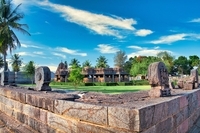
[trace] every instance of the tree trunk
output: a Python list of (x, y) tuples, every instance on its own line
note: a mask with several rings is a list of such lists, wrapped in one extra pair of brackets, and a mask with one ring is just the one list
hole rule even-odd
[(7, 71), (8, 67), (7, 69), (6, 57), (6, 54), (4, 52), (3, 56), (4, 64), (4, 71)]

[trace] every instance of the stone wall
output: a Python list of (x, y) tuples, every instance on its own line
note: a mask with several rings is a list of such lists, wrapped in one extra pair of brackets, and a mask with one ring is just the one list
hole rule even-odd
[[(0, 87), (0, 112), (9, 117), (8, 118), (23, 124), (16, 126), (16, 130), (21, 133), (26, 132), (57, 133), (136, 133), (140, 132), (147, 133), (186, 133), (192, 126), (200, 115), (200, 89), (190, 90), (179, 90), (170, 97), (153, 98), (146, 101), (138, 101), (137, 104), (129, 105), (104, 106), (71, 101), (71, 97), (63, 93), (33, 91), (29, 90), (16, 88)], [(7, 123), (5, 117), (0, 117), (0, 121)], [(13, 126), (11, 124), (7, 124), (8, 127)], [(11, 129), (15, 132), (15, 127)]]

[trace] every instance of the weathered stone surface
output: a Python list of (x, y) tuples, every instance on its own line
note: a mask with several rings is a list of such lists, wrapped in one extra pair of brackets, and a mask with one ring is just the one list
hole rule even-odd
[(51, 80), (51, 74), (50, 69), (46, 66), (40, 66), (42, 67), (38, 67), (35, 71), (35, 79), (36, 85), (35, 90), (40, 91), (38, 90), (45, 91), (51, 91), (51, 86), (50, 88), (49, 84)]
[(180, 109), (182, 109), (182, 108), (187, 106), (188, 104), (188, 100), (186, 96), (183, 96), (179, 98), (180, 102)]
[(155, 133), (169, 133), (173, 128), (172, 129), (173, 126), (172, 121), (172, 117), (170, 117), (160, 122), (156, 125), (156, 129)]
[(77, 123), (79, 122), (73, 119), (69, 119), (65, 118), (64, 120), (64, 118), (59, 116), (59, 115), (54, 114), (50, 112), (48, 112), (48, 113), (47, 117), (48, 115), (47, 122), (48, 120), (48, 125), (51, 125), (49, 126), (55, 129), (59, 129), (61, 132), (68, 133), (76, 133), (77, 131)]
[(150, 64), (148, 68), (148, 78), (149, 84), (150, 84), (152, 88), (149, 92), (149, 96), (151, 97), (155, 97), (170, 96), (171, 94), (171, 90), (169, 84), (169, 80), (167, 68), (166, 68), (164, 63), (162, 62), (155, 62), (151, 64)]
[(138, 131), (140, 130), (139, 127), (140, 125), (139, 114), (137, 110), (125, 108), (119, 107), (108, 107), (108, 125), (112, 127), (116, 127), (130, 130)]
[(103, 125), (107, 125), (108, 120), (107, 119), (107, 107), (103, 106), (93, 105), (81, 103), (68, 101), (61, 100), (57, 100), (55, 101), (54, 112), (61, 114), (59, 115), (62, 115), (68, 117), (70, 117), (81, 120), (82, 121), (86, 121), (94, 123)]
[(180, 133), (185, 133), (189, 130), (188, 125), (188, 119), (187, 119), (179, 125), (177, 129), (177, 132)]

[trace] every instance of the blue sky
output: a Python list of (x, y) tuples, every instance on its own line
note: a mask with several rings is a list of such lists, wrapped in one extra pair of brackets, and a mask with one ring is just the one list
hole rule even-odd
[(156, 0), (92, 0), (12, 0), (15, 5), (22, 3), (20, 10), (25, 15), (21, 23), (26, 23), (29, 27), (28, 31), (31, 33), (31, 36), (25, 35), (16, 31), (16, 33), (21, 43), (21, 47), (11, 53), (14, 54), (20, 54), (23, 59), (23, 62), (26, 63), (32, 60), (36, 63), (37, 66), (48, 66), (54, 72), (61, 61), (70, 63), (71, 59), (75, 58), (79, 60), (81, 64), (86, 60), (91, 61), (92, 65), (96, 66), (96, 59), (101, 55), (105, 56), (108, 60), (109, 67), (113, 67), (113, 58), (117, 51), (121, 50), (125, 51), (128, 57), (132, 57), (141, 55), (150, 56), (156, 56), (157, 53), (161, 51), (169, 51), (173, 56), (177, 57), (182, 55), (187, 57), (190, 55), (195, 55), (200, 56), (200, 50), (199, 46), (200, 42), (200, 0), (192, 0), (188, 1), (184, 0), (168, 0), (166, 1)]

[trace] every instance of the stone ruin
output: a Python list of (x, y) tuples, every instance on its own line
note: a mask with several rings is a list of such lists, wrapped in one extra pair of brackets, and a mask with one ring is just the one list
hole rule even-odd
[(151, 90), (149, 92), (149, 96), (151, 97), (155, 97), (170, 96), (171, 94), (171, 90), (169, 86), (169, 81), (168, 72), (166, 67), (164, 63), (162, 62), (155, 62), (151, 64), (150, 64), (148, 68), (148, 79), (149, 83), (151, 86)]
[(51, 80), (51, 73), (49, 68), (45, 66), (40, 66), (42, 67), (38, 67), (35, 72), (35, 81), (36, 85), (35, 90), (40, 91), (50, 91), (52, 90), (50, 86), (49, 85), (49, 84)]
[(185, 78), (180, 78), (177, 82), (178, 88), (180, 88), (186, 90), (190, 90), (198, 88), (199, 84), (198, 76), (198, 72), (197, 69), (192, 69), (190, 72), (190, 76), (184, 77)]

